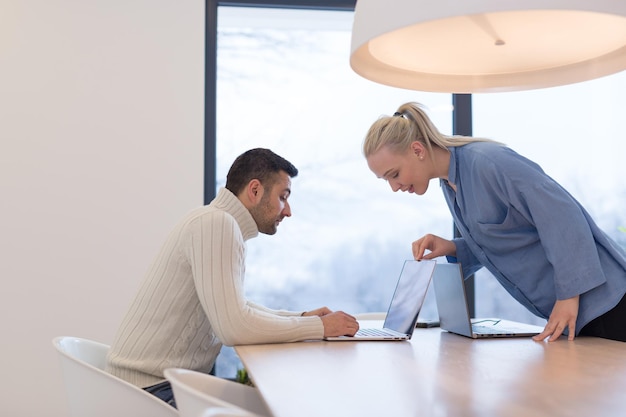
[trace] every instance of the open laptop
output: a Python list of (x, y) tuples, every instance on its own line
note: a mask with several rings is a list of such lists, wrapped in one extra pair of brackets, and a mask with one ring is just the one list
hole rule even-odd
[(383, 328), (362, 328), (353, 336), (328, 337), (324, 340), (335, 341), (396, 340), (407, 340), (411, 338), (435, 268), (437, 262), (430, 260), (417, 261), (411, 260), (405, 261), (389, 306)]
[(439, 263), (435, 269), (433, 279), (437, 308), (439, 313), (440, 327), (449, 332), (473, 338), (514, 337), (533, 336), (542, 332), (543, 327), (495, 318), (470, 319), (469, 311), (461, 265), (457, 263)]

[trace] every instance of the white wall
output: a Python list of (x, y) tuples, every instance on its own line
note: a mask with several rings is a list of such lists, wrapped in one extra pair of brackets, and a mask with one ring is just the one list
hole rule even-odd
[(169, 229), (186, 211), (202, 203), (204, 27), (204, 2), (167, 0), (0, 0), (0, 283), (0, 310), (2, 321), (0, 352), (0, 415), (10, 417), (42, 415), (56, 417), (67, 413), (58, 360), (50, 342), (57, 335), (81, 336), (109, 343), (143, 274)]

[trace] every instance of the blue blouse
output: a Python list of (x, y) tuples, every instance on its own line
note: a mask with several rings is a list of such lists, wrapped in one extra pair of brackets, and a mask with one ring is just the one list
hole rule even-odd
[(457, 255), (455, 260), (461, 263), (465, 276), (472, 274), (484, 265), (513, 297), (537, 316), (547, 319), (556, 301), (581, 295), (576, 328), (577, 335), (584, 325), (613, 308), (626, 293), (626, 252), (599, 228), (581, 204), (536, 164), (504, 146), (488, 142), (475, 142), (463, 146), (450, 148), (449, 182), (456, 186), (456, 193), (445, 180), (441, 180), (442, 189), (451, 212), (462, 237), (455, 240)]

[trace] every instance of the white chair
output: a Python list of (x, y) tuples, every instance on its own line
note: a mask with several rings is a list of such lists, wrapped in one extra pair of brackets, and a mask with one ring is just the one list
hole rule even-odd
[(71, 417), (173, 417), (178, 416), (177, 410), (160, 399), (133, 385), (104, 371), (109, 346), (90, 340), (73, 337), (58, 337), (53, 339), (53, 344), (59, 354)]
[(201, 417), (236, 416), (247, 417), (272, 416), (256, 388), (196, 371), (177, 368), (171, 368), (164, 371), (165, 378), (171, 383), (180, 417)]

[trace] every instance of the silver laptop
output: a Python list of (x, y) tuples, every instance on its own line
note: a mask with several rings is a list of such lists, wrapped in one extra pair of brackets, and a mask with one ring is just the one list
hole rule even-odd
[(435, 268), (437, 262), (430, 260), (416, 261), (407, 259), (404, 264), (388, 309), (383, 328), (362, 328), (353, 336), (328, 337), (324, 340), (341, 341), (390, 340), (407, 340), (411, 338)]
[(495, 318), (470, 319), (469, 311), (461, 265), (457, 263), (444, 264), (440, 262), (435, 269), (433, 279), (437, 308), (439, 313), (440, 327), (449, 332), (473, 338), (514, 337), (533, 336), (542, 332), (543, 327)]

